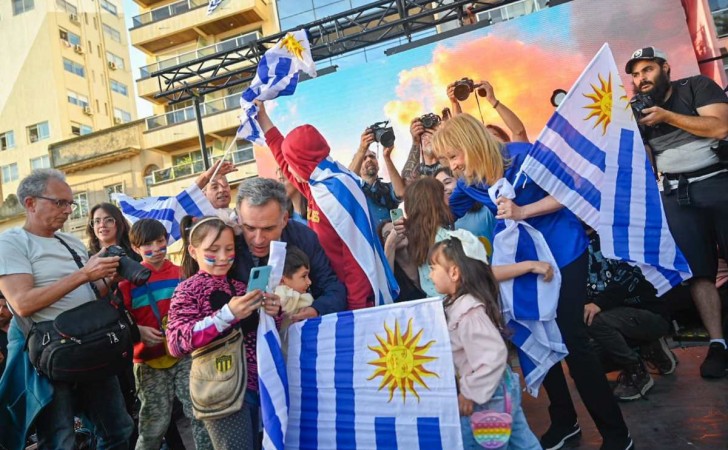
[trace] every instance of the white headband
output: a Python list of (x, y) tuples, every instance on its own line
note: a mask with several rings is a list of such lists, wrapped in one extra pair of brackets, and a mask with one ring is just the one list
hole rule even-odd
[(448, 235), (451, 237), (457, 238), (461, 243), (465, 255), (469, 258), (481, 261), (487, 265), (489, 264), (485, 247), (482, 241), (470, 232), (464, 229), (458, 229), (460, 230), (448, 231)]

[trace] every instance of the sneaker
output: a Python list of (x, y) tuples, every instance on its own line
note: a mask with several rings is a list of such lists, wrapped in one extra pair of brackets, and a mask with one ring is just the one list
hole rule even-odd
[(572, 426), (567, 426), (567, 427), (552, 425), (541, 438), (540, 443), (544, 450), (554, 450), (562, 448), (568, 441), (580, 439), (581, 434), (581, 430), (577, 422)]
[[(641, 346), (640, 353), (643, 360), (648, 369), (654, 369), (658, 373), (664, 375), (672, 374), (675, 370), (678, 361), (675, 355), (669, 348), (666, 338), (664, 337), (645, 345)], [(649, 371), (653, 373), (653, 370)]]
[(638, 399), (644, 396), (653, 386), (654, 382), (649, 373), (645, 369), (641, 363), (632, 367), (624, 369), (620, 374), (618, 378), (618, 383), (613, 392), (615, 397), (621, 401), (629, 401)]
[(600, 450), (635, 450), (635, 446), (629, 434), (626, 439), (626, 442), (623, 440), (619, 442), (615, 442), (612, 440), (607, 441), (606, 439), (600, 448)]
[(709, 347), (707, 355), (700, 368), (700, 373), (703, 378), (720, 378), (724, 377), (728, 364), (728, 351), (720, 342), (712, 342)]

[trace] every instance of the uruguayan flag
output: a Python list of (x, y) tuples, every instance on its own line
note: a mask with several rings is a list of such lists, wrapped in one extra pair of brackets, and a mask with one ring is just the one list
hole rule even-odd
[(672, 238), (664, 214), (656, 181), (614, 59), (606, 43), (578, 79), (544, 129), (522, 166), (522, 171), (600, 234), (604, 257), (628, 261), (638, 265), (647, 279), (654, 285), (660, 295), (691, 276), (687, 262)]
[(354, 257), (370, 281), (375, 297), (375, 305), (390, 304), (399, 294), (399, 288), (380, 241), (370, 219), (368, 205), (362, 189), (362, 180), (339, 163), (328, 157), (316, 167), (311, 175), (309, 182), (312, 194), (317, 204)]
[(265, 146), (262, 130), (257, 122), (258, 107), (253, 104), (254, 100), (266, 101), (282, 96), (292, 95), (295, 91), (299, 78), (299, 69), (303, 71), (312, 77), (316, 76), (315, 64), (312, 59), (309, 42), (305, 31), (290, 32), (277, 44), (263, 55), (258, 65), (256, 74), (250, 85), (242, 94), (240, 102), (243, 113), (240, 117), (241, 124), (237, 132), (237, 137)]
[[(554, 271), (553, 279), (547, 282), (542, 275), (528, 273), (513, 279), (502, 281), (499, 284), (504, 321), (512, 332), (510, 339), (517, 347), (521, 367), (528, 392), (537, 397), (538, 390), (550, 368), (567, 356), (568, 352), (555, 319), (558, 305), (561, 282), (561, 274), (555, 259), (542, 234), (527, 222), (505, 219), (505, 228), (494, 237), (494, 248), (500, 249), (493, 254), (492, 265), (497, 266), (510, 265), (525, 261), (540, 261), (550, 263)], [(517, 197), (514, 188), (506, 179), (501, 179), (489, 188), (489, 195), (494, 202), (500, 196), (510, 199)]]
[(435, 298), (327, 315), (296, 324), (289, 329), (288, 366), (290, 410), (286, 449), (392, 448), (437, 450), (462, 448), (452, 352), (441, 299)]
[(288, 424), (289, 398), (288, 383), (284, 358), (281, 348), (281, 341), (273, 318), (267, 314), (261, 312), (257, 333), (257, 347), (256, 351), (259, 380), (259, 390), (261, 405), (261, 414), (264, 432), (263, 439), (263, 448), (280, 450), (284, 449), (286, 431)]
[(174, 197), (151, 197), (135, 199), (122, 193), (113, 194), (112, 198), (117, 202), (124, 216), (132, 224), (141, 218), (156, 219), (163, 224), (169, 234), (169, 244), (181, 238), (179, 223), (184, 216), (191, 215), (196, 217), (209, 216), (216, 216), (218, 212), (204, 195), (197, 185), (194, 184)]
[(221, 4), (223, 0), (210, 0), (208, 6), (207, 14), (209, 15), (210, 14)]

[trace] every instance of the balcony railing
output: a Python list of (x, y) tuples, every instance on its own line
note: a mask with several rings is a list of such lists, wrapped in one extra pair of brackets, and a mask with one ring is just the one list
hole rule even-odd
[[(183, 109), (172, 111), (161, 115), (150, 117), (146, 119), (146, 129), (149, 131), (158, 128), (177, 124), (194, 120), (195, 118), (194, 106), (190, 106)], [(200, 105), (200, 112), (202, 117), (221, 112), (239, 108), (240, 93), (236, 93), (225, 97), (206, 102)]]
[(548, 7), (548, 0), (523, 0), (487, 10), (477, 14), (478, 21), (488, 21), (492, 24), (498, 22), (506, 21), (544, 9)]
[(181, 1), (157, 8), (137, 16), (133, 17), (133, 28), (137, 28), (143, 26), (185, 13), (189, 11), (200, 7), (207, 6), (209, 0), (181, 0)]
[(215, 54), (219, 52), (226, 51), (241, 47), (246, 44), (260, 38), (259, 32), (254, 32), (226, 40), (204, 47), (169, 58), (140, 68), (140, 73), (141, 79), (149, 78), (151, 74), (157, 71), (175, 66), (179, 64), (186, 63), (196, 60), (204, 56)]
[[(204, 166), (202, 160), (194, 161), (176, 165), (171, 167), (157, 170), (152, 173), (152, 184), (156, 184), (169, 181), (188, 176), (198, 174), (204, 171)], [(252, 146), (246, 146), (233, 151), (230, 156), (234, 165), (238, 165), (251, 162), (255, 160)], [(222, 159), (222, 155), (212, 157), (212, 163)]]

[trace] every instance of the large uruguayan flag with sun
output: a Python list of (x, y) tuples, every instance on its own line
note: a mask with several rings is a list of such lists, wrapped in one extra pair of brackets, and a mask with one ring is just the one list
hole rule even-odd
[(392, 448), (432, 450), (462, 448), (454, 371), (448, 332), (441, 299), (436, 298), (327, 315), (294, 325), (289, 329), (287, 366), (290, 398), (289, 421), (285, 447), (292, 449)]
[(660, 295), (691, 276), (687, 261), (676, 245), (669, 231), (662, 206), (655, 175), (650, 164), (617, 67), (609, 47), (605, 44), (580, 76), (542, 132), (522, 166), (522, 171), (600, 234), (602, 245), (602, 252), (606, 257), (628, 261), (639, 266), (645, 276), (655, 287)]

